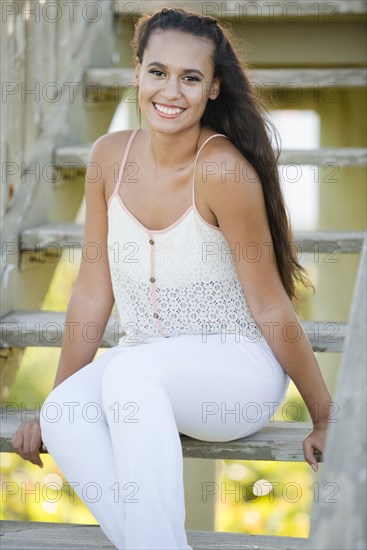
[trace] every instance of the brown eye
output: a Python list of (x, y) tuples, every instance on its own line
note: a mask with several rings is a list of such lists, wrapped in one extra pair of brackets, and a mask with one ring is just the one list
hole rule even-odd
[(151, 70), (150, 69), (149, 73), (158, 73), (163, 74), (162, 71), (155, 69)]
[(196, 77), (189, 75), (184, 78), (188, 78), (193, 79), (189, 81), (191, 82), (192, 81), (199, 81), (200, 79)]

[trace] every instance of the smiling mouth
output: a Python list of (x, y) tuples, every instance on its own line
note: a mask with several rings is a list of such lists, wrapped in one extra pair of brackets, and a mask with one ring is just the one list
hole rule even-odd
[(156, 103), (152, 102), (154, 108), (157, 112), (166, 116), (177, 116), (184, 112), (186, 110), (185, 108), (175, 107), (166, 107), (158, 103)]

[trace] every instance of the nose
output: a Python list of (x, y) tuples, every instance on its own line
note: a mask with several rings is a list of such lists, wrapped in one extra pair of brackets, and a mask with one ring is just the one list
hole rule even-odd
[(164, 84), (162, 92), (166, 99), (170, 100), (178, 98), (181, 94), (180, 89), (180, 81), (174, 78), (168, 78)]

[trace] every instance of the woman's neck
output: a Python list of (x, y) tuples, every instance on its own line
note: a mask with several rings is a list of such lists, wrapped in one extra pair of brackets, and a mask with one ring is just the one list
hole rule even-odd
[(147, 146), (145, 150), (150, 163), (155, 171), (155, 175), (167, 174), (173, 172), (182, 171), (193, 163), (203, 131), (200, 127), (198, 131), (190, 129), (190, 132), (177, 134), (177, 136), (169, 134), (163, 134), (159, 132), (152, 133), (149, 129), (146, 135), (146, 140)]

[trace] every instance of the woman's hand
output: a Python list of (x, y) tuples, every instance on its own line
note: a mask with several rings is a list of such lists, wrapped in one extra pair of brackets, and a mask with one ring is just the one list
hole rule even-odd
[(11, 440), (13, 450), (23, 458), (30, 461), (34, 464), (43, 467), (43, 463), (40, 457), (39, 450), (40, 452), (41, 444), (46, 451), (46, 447), (42, 444), (41, 431), (39, 421), (39, 419), (35, 420), (32, 420), (21, 423)]
[(313, 425), (312, 432), (307, 436), (303, 442), (303, 449), (306, 462), (310, 464), (314, 471), (318, 471), (318, 463), (314, 454), (314, 449), (315, 449), (323, 453), (325, 448), (325, 443), (328, 426), (326, 422), (320, 422)]

